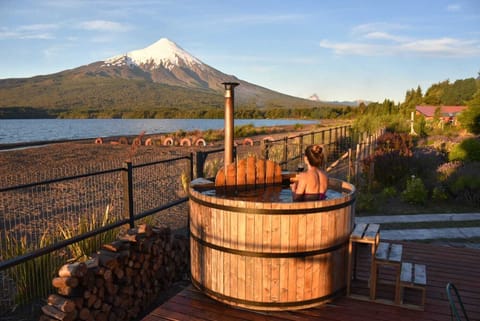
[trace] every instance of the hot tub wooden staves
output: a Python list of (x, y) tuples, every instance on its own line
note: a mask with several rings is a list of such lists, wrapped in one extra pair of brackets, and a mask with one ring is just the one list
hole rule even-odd
[(355, 188), (351, 184), (331, 178), (329, 182), (329, 188), (341, 192), (342, 196), (334, 199), (321, 201), (286, 203), (257, 202), (237, 200), (202, 194), (195, 186), (190, 186), (190, 223), (191, 269), (192, 282), (195, 286), (214, 299), (235, 306), (258, 310), (284, 310), (301, 309), (325, 303), (344, 293), (346, 288), (348, 239), (353, 227), (354, 216)]

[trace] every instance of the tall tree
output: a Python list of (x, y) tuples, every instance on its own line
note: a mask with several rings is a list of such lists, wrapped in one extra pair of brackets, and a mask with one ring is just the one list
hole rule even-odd
[(477, 85), (474, 78), (469, 78), (462, 80), (456, 80), (454, 83), (447, 87), (442, 96), (441, 101), (442, 105), (464, 105), (468, 101), (472, 99), (477, 89)]
[(472, 100), (468, 101), (467, 104), (468, 108), (461, 113), (458, 117), (458, 120), (463, 128), (467, 129), (470, 132), (476, 134), (480, 134), (480, 87), (476, 92)]
[(449, 85), (449, 80), (445, 80), (445, 81), (434, 84), (429, 88), (427, 90), (423, 99), (423, 103), (429, 105), (434, 105), (438, 106), (442, 104), (442, 97), (444, 93)]

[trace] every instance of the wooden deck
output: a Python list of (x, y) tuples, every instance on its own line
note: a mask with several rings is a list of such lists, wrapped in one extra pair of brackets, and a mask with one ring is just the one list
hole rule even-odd
[[(349, 297), (341, 297), (328, 304), (314, 308), (296, 311), (266, 312), (256, 312), (231, 307), (213, 300), (201, 293), (192, 286), (190, 286), (154, 310), (141, 321), (182, 320), (191, 320), (195, 321), (210, 320), (231, 320), (236, 321), (247, 320), (251, 321), (322, 320), (328, 321), (341, 320), (377, 321), (384, 320), (414, 320), (419, 321), (423, 320), (450, 321), (451, 319), (445, 287), (448, 282), (454, 283), (459, 291), (468, 314), (469, 320), (480, 320), (480, 250), (406, 242), (402, 242), (404, 248), (403, 259), (408, 262), (427, 264), (427, 274), (426, 304), (423, 311), (376, 302), (360, 300)], [(360, 257), (357, 276), (367, 275), (368, 267), (367, 260), (368, 250), (360, 248)], [(379, 301), (384, 302), (393, 298), (394, 288), (387, 284), (379, 286), (378, 293)], [(355, 281), (352, 293), (363, 294), (368, 293), (367, 282), (363, 281)], [(413, 303), (418, 302), (417, 294), (413, 291), (406, 293), (406, 298)], [(383, 276), (388, 279), (388, 269)]]

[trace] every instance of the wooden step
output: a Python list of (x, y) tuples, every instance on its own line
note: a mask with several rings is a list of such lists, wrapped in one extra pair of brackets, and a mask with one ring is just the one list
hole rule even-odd
[(388, 266), (392, 267), (395, 271), (395, 298), (394, 300), (395, 304), (400, 304), (400, 284), (401, 264), (403, 248), (403, 245), (399, 244), (384, 242), (379, 242), (375, 255), (373, 273), (372, 283), (370, 296), (372, 300), (376, 300), (376, 293), (379, 274), (378, 271), (381, 266)]
[(385, 261), (385, 263), (390, 262), (396, 264), (401, 262), (403, 247), (401, 244), (393, 244), (385, 242), (380, 242), (378, 245), (377, 250), (375, 255), (375, 259), (378, 261)]
[(425, 304), (426, 290), (427, 278), (426, 269), (426, 265), (407, 262), (402, 262), (401, 270), (400, 283), (402, 302), (400, 303), (404, 304), (403, 300), (404, 294), (404, 289), (409, 288), (416, 289), (421, 291), (421, 301), (420, 306), (423, 308)]

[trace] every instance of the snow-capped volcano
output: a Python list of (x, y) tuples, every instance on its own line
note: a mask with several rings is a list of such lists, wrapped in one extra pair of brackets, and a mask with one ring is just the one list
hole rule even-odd
[[(92, 109), (103, 117), (105, 111), (113, 111), (115, 115), (121, 115), (126, 111), (145, 111), (144, 115), (153, 115), (155, 109), (174, 108), (207, 108), (223, 106), (224, 82), (236, 82), (241, 84), (236, 90), (236, 102), (252, 108), (259, 108), (272, 106), (291, 108), (296, 105), (304, 106), (308, 100), (290, 96), (253, 84), (222, 72), (204, 63), (168, 39), (164, 38), (143, 49), (135, 50), (106, 59), (53, 74), (21, 79), (0, 79), (0, 108), (13, 106), (23, 110), (26, 105), (39, 110), (38, 115), (54, 115), (59, 107), (62, 113), (65, 108), (74, 112), (77, 116), (87, 110), (90, 118)], [(26, 107), (29, 119), (32, 111)], [(37, 115), (37, 111), (32, 112)]]
[(146, 67), (146, 69), (154, 69), (160, 66), (172, 70), (175, 66), (180, 67), (186, 66), (191, 67), (196, 65), (199, 66), (203, 66), (202, 62), (184, 50), (178, 45), (166, 38), (162, 38), (153, 44), (145, 48), (128, 52), (127, 54), (114, 56), (105, 60), (105, 66), (113, 65), (116, 66), (126, 65), (130, 66), (135, 65), (142, 67)]
[(142, 49), (132, 51), (125, 54), (114, 56), (103, 61), (100, 67), (105, 72), (111, 75), (120, 75), (127, 78), (136, 78), (141, 77), (157, 83), (162, 83), (186, 87), (193, 87), (218, 90), (222, 89), (221, 83), (227, 81), (231, 81), (232, 76), (228, 76), (213, 68), (205, 64), (169, 39), (163, 38), (152, 44)]

